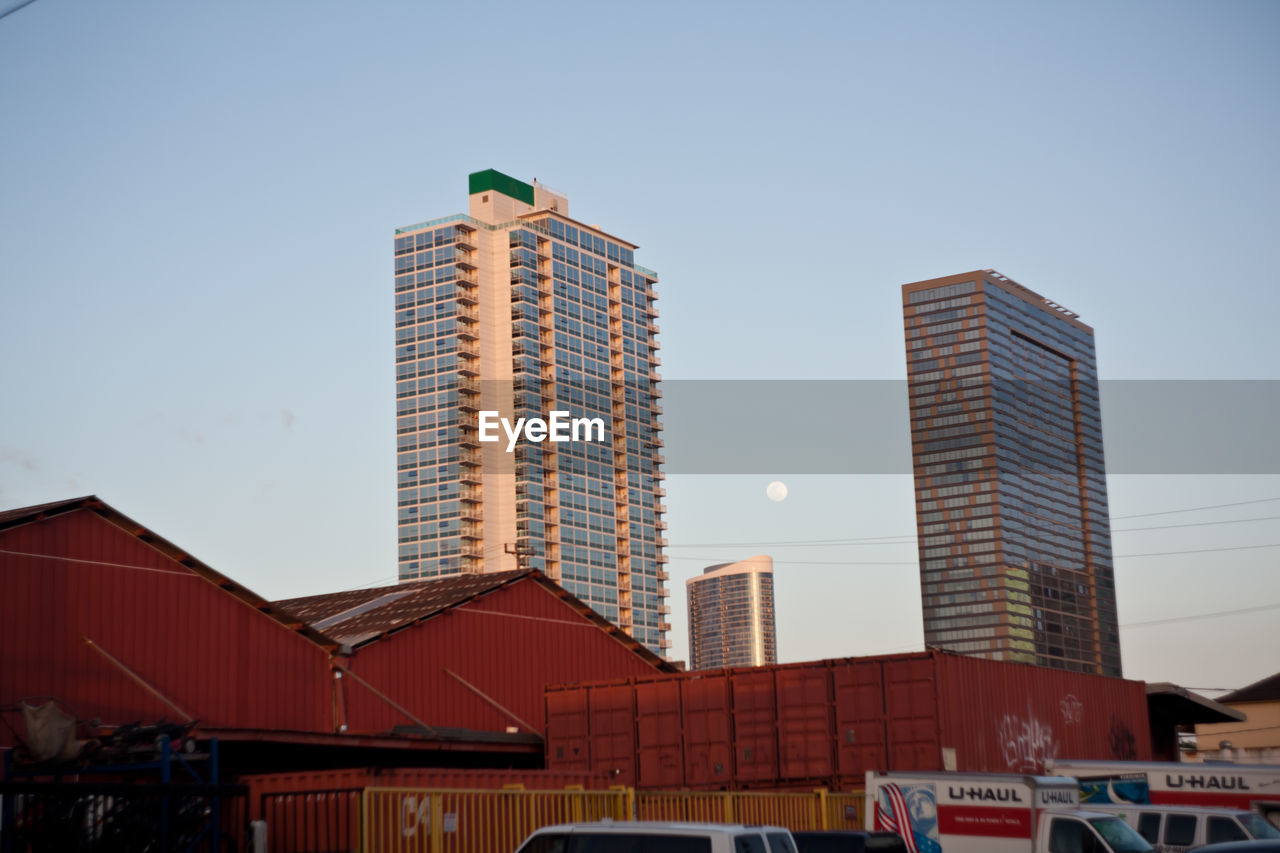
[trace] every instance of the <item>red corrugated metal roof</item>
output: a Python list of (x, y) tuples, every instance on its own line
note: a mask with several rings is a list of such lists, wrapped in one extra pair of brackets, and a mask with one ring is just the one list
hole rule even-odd
[[(26, 697), (50, 697), (82, 720), (98, 719), (108, 726), (140, 720), (197, 719), (205, 726), (293, 731), (334, 730), (332, 655), (339, 645), (292, 616), (284, 616), (266, 601), (92, 496), (5, 512), (0, 519), (0, 648), (5, 649), (0, 670), (0, 705)], [(12, 742), (7, 728), (0, 725), (0, 744)]]
[(388, 586), (304, 597), (273, 602), (272, 606), (308, 623), (312, 628), (348, 646), (363, 646), (411, 625), (436, 616), (526, 578), (550, 591), (581, 616), (615, 638), (661, 672), (675, 672), (676, 668), (600, 615), (592, 608), (535, 568), (517, 571), (483, 574), (461, 574)]
[(296, 616), (340, 642), (354, 646), (364, 643), (423, 619), (428, 618), (476, 597), (531, 574), (532, 570), (484, 574), (462, 574), (380, 587), (309, 596), (273, 602), (275, 606)]
[(227, 593), (250, 605), (268, 617), (293, 630), (327, 650), (336, 649), (340, 643), (295, 616), (283, 613), (264, 598), (213, 569), (162, 537), (116, 510), (96, 496), (87, 496), (0, 512), (0, 532), (34, 522), (81, 510), (89, 511), (214, 584)]

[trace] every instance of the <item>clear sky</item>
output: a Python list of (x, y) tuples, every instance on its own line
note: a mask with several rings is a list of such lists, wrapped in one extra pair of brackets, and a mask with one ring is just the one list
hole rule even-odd
[[(392, 229), (467, 209), (467, 173), (490, 167), (567, 193), (573, 215), (640, 244), (636, 261), (659, 272), (663, 374), (668, 379), (900, 379), (905, 376), (900, 284), (990, 266), (1073, 310), (1097, 330), (1099, 371), (1105, 379), (1277, 379), (1280, 290), (1280, 3), (1256, 2), (429, 3), (38, 1), (0, 19), (0, 509), (92, 493), (260, 593), (275, 599), (392, 581), (395, 575)], [(919, 648), (922, 640), (909, 476), (795, 476), (781, 470), (767, 475), (671, 475), (668, 486), (674, 657), (687, 657), (684, 580), (711, 563), (769, 552), (776, 559), (780, 658), (800, 660)], [(1110, 477), (1125, 674), (1204, 688), (1234, 688), (1280, 670), (1280, 546), (1280, 527), (1280, 475)], [(835, 429), (818, 398), (809, 411), (775, 411), (796, 433)], [(786, 481), (791, 495), (779, 504), (764, 495), (769, 480)]]

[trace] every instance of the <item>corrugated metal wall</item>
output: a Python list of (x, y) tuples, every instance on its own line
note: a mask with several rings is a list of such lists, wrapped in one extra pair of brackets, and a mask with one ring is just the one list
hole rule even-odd
[[(1150, 760), (1152, 756), (1145, 687), (1142, 683), (1029, 666), (1007, 665), (987, 660), (947, 655), (938, 657), (940, 730), (943, 734), (942, 746), (955, 749), (959, 765), (1019, 773), (1042, 772), (1045, 759), (1085, 756), (1098, 759)], [(1001, 697), (997, 703), (987, 697)]]
[[(532, 579), (524, 579), (357, 649), (349, 664), (350, 670), (381, 692), (431, 725), (502, 731), (508, 726), (543, 733), (545, 685), (563, 682), (650, 675), (656, 670), (630, 649), (575, 612), (558, 597)], [(351, 733), (376, 733), (412, 723), (366, 687), (349, 678), (342, 680)], [(634, 718), (627, 716), (628, 729)]]
[[(205, 727), (333, 734), (344, 720), (350, 734), (381, 734), (414, 722), (377, 692), (429, 725), (501, 732), (512, 726), (542, 734), (544, 685), (582, 679), (613, 679), (654, 674), (657, 668), (530, 577), (359, 648), (352, 657), (331, 659), (329, 651), (145, 543), (135, 534), (84, 508), (0, 532), (0, 582), (0, 706), (29, 697), (54, 697), (66, 711), (110, 725), (138, 721), (181, 720), (183, 715), (145, 689), (83, 640), (87, 637)], [(335, 696), (334, 663), (360, 678), (342, 678)], [(629, 711), (617, 724), (629, 732), (634, 722)], [(9, 730), (0, 725), (0, 745), (11, 745)]]
[[(693, 673), (608, 683), (552, 687), (546, 693), (548, 767), (612, 772), (620, 783), (645, 788), (740, 788), (821, 784), (838, 789), (860, 786), (866, 770), (941, 770), (1040, 772), (1044, 759), (1055, 754), (1107, 758), (1151, 755), (1143, 683), (931, 652)], [(621, 725), (628, 712), (634, 712), (634, 726)]]
[[(149, 693), (85, 642), (86, 637), (124, 664), (186, 712), (210, 726), (315, 731), (333, 730), (332, 698), (326, 652), (93, 512), (77, 511), (0, 532), (0, 575), (0, 645), (5, 663), (0, 668), (0, 705), (28, 697), (49, 696), (82, 719), (99, 718), (105, 724), (182, 719), (179, 713)], [(0, 726), (0, 742), (9, 743), (9, 731)]]

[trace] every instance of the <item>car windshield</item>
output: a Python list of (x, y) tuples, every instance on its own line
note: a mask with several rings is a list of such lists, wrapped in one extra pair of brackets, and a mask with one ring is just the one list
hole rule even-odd
[(1146, 853), (1153, 850), (1152, 846), (1124, 821), (1114, 817), (1091, 819), (1089, 822), (1098, 832), (1116, 853)]
[(1274, 826), (1258, 814), (1250, 812), (1243, 812), (1236, 815), (1252, 837), (1256, 839), (1270, 838), (1275, 839), (1280, 839), (1280, 829)]

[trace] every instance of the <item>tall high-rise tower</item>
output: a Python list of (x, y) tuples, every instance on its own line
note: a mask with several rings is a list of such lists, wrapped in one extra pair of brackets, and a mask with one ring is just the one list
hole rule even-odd
[(1121, 668), (1093, 330), (1073, 313), (990, 269), (903, 285), (919, 551), (926, 645), (989, 658), (1029, 662), (1063, 669), (1120, 676)]
[[(403, 581), (454, 573), (537, 567), (652, 650), (665, 654), (669, 647), (663, 506), (655, 273), (634, 263), (636, 245), (570, 218), (565, 195), (490, 170), (470, 174), (470, 211), (395, 230), (399, 574)], [(532, 430), (513, 443), (493, 419), (549, 418), (556, 411), (603, 424), (601, 440), (537, 441)], [(488, 411), (491, 429), (482, 430), (481, 415)]]
[(738, 562), (714, 565), (686, 581), (689, 615), (690, 649), (690, 669), (710, 669), (741, 666), (759, 666), (777, 662), (772, 559), (764, 554)]

